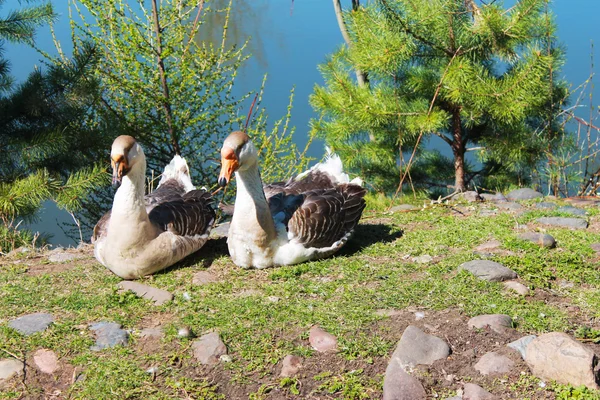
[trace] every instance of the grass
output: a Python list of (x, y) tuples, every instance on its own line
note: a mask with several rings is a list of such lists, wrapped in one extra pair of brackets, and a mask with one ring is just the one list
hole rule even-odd
[[(303, 398), (308, 387), (313, 396), (352, 399), (380, 398), (385, 364), (398, 339), (384, 329), (386, 319), (377, 310), (417, 307), (432, 311), (455, 310), (469, 317), (481, 314), (504, 313), (511, 316), (522, 334), (564, 331), (580, 337), (597, 337), (597, 331), (581, 323), (600, 315), (600, 275), (590, 243), (600, 242), (598, 231), (537, 227), (553, 235), (559, 244), (557, 249), (546, 249), (517, 238), (520, 224), (532, 223), (540, 216), (560, 216), (561, 212), (531, 208), (521, 215), (498, 212), (494, 217), (479, 216), (477, 205), (429, 206), (418, 212), (387, 213), (385, 200), (372, 198), (354, 239), (340, 255), (330, 259), (267, 270), (243, 270), (233, 265), (224, 252), (217, 254), (209, 269), (220, 281), (200, 286), (191, 284), (193, 274), (203, 268), (201, 263), (175, 268), (142, 281), (147, 284), (170, 291), (176, 298), (162, 307), (117, 289), (118, 278), (93, 261), (75, 261), (62, 271), (31, 275), (24, 266), (27, 259), (18, 264), (6, 261), (0, 268), (0, 352), (26, 358), (39, 348), (53, 349), (63, 363), (72, 366), (84, 377), (62, 388), (64, 396), (75, 399), (98, 398), (134, 398), (155, 399), (172, 398), (223, 399), (223, 383), (211, 370), (199, 367), (192, 358), (191, 340), (177, 337), (178, 328), (189, 325), (197, 335), (218, 330), (233, 360), (219, 367), (232, 385), (245, 394), (239, 398), (266, 399), (274, 393), (292, 398)], [(499, 240), (504, 251), (490, 258), (516, 271), (522, 282), (537, 293), (550, 293), (554, 302), (543, 296), (523, 297), (507, 292), (502, 284), (482, 281), (465, 272), (456, 272), (461, 263), (478, 258), (473, 248), (492, 239)], [(308, 359), (318, 357), (308, 344), (308, 330), (315, 323), (338, 338), (340, 352), (309, 378), (277, 378), (277, 364), (289, 353)], [(131, 332), (130, 345), (97, 352), (89, 350), (94, 341), (87, 324), (103, 320), (118, 322)], [(556, 398), (598, 398), (598, 392), (563, 386), (538, 387), (533, 377), (510, 383), (521, 399), (541, 392), (553, 393)], [(24, 338), (7, 326), (10, 319), (31, 312), (50, 312), (57, 321), (47, 330)], [(137, 332), (152, 321), (159, 321), (166, 333), (152, 352), (143, 352)], [(19, 384), (0, 394), (0, 399), (44, 396), (39, 386)], [(412, 259), (424, 255), (433, 256), (434, 262), (421, 264)], [(561, 304), (578, 306), (581, 314), (573, 316)], [(145, 370), (156, 364), (160, 373), (152, 375)], [(591, 220), (598, 215), (597, 210), (589, 210)], [(226, 247), (218, 245), (212, 247), (221, 251)]]

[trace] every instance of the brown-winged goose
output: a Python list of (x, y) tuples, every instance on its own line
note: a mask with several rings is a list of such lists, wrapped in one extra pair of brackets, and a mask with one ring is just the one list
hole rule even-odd
[(207, 239), (215, 217), (210, 193), (203, 190), (196, 190), (191, 181), (187, 162), (177, 154), (165, 168), (156, 190), (145, 196), (145, 184), (146, 162), (143, 150), (133, 137), (124, 135), (115, 139), (111, 151), (111, 162), (113, 170), (113, 186), (118, 187), (111, 210), (102, 217), (95, 226), (92, 238), (95, 247), (94, 254), (98, 261), (120, 277), (126, 279), (134, 279), (151, 274), (170, 266), (202, 247)]
[(259, 171), (257, 150), (245, 132), (236, 131), (230, 134), (223, 143), (221, 154), (222, 167), (218, 182), (222, 186), (226, 186), (235, 172), (237, 191), (227, 242), (230, 254), (235, 264), (245, 268), (262, 268), (281, 265), (290, 265), (329, 256), (336, 252), (347, 242), (360, 218), (365, 205), (365, 190), (360, 179), (351, 180), (343, 170), (341, 160), (337, 155), (329, 154), (325, 161), (316, 165), (309, 170), (287, 181), (263, 186)]

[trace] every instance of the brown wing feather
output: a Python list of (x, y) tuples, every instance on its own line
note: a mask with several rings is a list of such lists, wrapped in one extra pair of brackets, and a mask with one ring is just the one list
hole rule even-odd
[(304, 202), (293, 214), (288, 224), (288, 230), (297, 241), (308, 247), (315, 247), (319, 248), (328, 247), (332, 245), (354, 229), (360, 218), (366, 204), (364, 198), (366, 190), (358, 185), (350, 184), (342, 184), (333, 189), (312, 190), (304, 193)]
[(212, 206), (212, 199), (211, 194), (203, 190), (192, 190), (179, 198), (158, 204), (149, 212), (149, 220), (164, 230), (180, 236), (192, 236), (205, 234), (215, 220), (215, 212)]

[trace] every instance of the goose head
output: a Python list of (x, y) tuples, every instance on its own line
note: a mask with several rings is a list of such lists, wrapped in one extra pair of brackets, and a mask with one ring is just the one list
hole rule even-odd
[(143, 164), (144, 158), (143, 151), (141, 147), (132, 136), (125, 135), (121, 135), (114, 140), (111, 149), (111, 165), (113, 170), (112, 179), (112, 184), (114, 188), (118, 188), (120, 186), (123, 176), (126, 176), (135, 166)]
[(234, 131), (224, 141), (221, 151), (221, 162), (222, 166), (218, 181), (219, 185), (223, 187), (227, 185), (231, 179), (232, 174), (237, 171), (244, 171), (258, 163), (258, 152), (250, 139), (246, 133), (239, 131)]

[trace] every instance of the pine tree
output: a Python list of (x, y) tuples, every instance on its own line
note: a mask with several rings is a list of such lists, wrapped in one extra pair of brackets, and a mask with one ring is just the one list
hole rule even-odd
[[(352, 44), (338, 49), (320, 69), (325, 80), (325, 86), (316, 86), (310, 101), (321, 117), (312, 123), (313, 128), (354, 170), (373, 182), (376, 188), (384, 190), (399, 182), (399, 163), (404, 160), (403, 151), (424, 143), (432, 134), (440, 137), (453, 151), (454, 190), (465, 191), (472, 177), (466, 175), (465, 154), (474, 144), (484, 164), (483, 173), (499, 166), (513, 171), (535, 164), (562, 132), (552, 129), (556, 109), (566, 92), (564, 83), (554, 79), (562, 59), (554, 37), (555, 28), (546, 0), (519, 0), (509, 9), (504, 9), (500, 1), (477, 4), (474, 0), (376, 0), (367, 6), (345, 13), (344, 17)], [(368, 73), (369, 85), (360, 86), (351, 76), (356, 69)], [(448, 171), (438, 171), (433, 180), (446, 175)]]
[[(54, 199), (60, 207), (74, 212), (82, 205), (81, 201), (91, 189), (107, 181), (104, 169), (91, 161), (97, 158), (97, 150), (106, 146), (103, 136), (96, 126), (87, 125), (83, 122), (97, 94), (97, 84), (86, 77), (97, 60), (95, 49), (86, 43), (73, 57), (59, 64), (49, 66), (45, 71), (34, 70), (23, 84), (15, 86), (9, 74), (9, 61), (2, 59), (0, 73), (3, 91), (0, 97), (0, 187), (0, 253), (29, 239), (29, 233), (17, 230), (21, 220), (29, 221), (35, 218), (44, 201)], [(0, 21), (0, 34), (4, 38), (18, 43), (33, 44), (34, 28), (52, 20), (55, 16), (50, 3), (40, 6), (35, 6), (12, 12)]]

